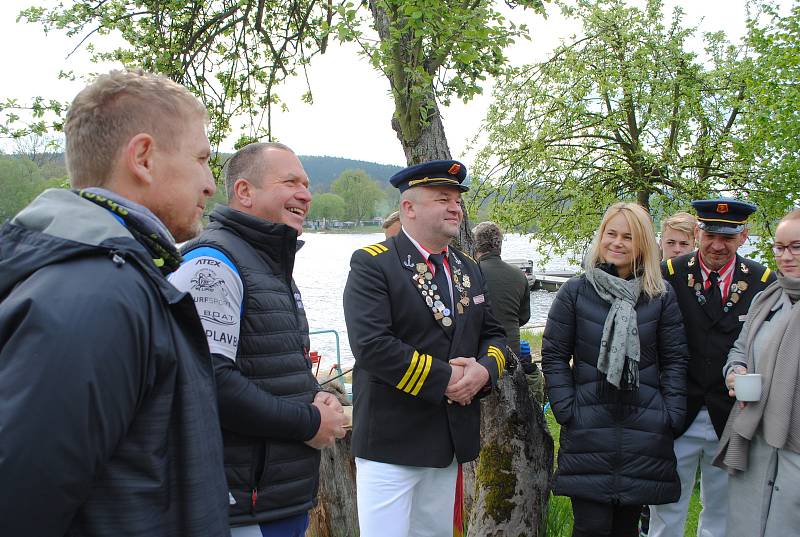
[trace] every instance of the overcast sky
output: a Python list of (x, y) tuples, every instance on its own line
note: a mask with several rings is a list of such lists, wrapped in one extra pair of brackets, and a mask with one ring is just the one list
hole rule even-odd
[[(311, 105), (301, 102), (300, 97), (305, 91), (304, 80), (292, 80), (279, 90), (288, 106), (288, 112), (273, 111), (273, 133), (300, 154), (336, 156), (404, 166), (404, 155), (390, 123), (393, 107), (387, 81), (351, 48), (344, 48), (332, 42), (326, 54), (315, 58), (307, 70), (315, 102)], [(65, 58), (79, 40), (55, 33), (45, 35), (37, 25), (15, 22), (18, 10), (37, 2), (30, 0), (1, 0), (0, 5), (0, 70), (3, 74), (0, 84), (0, 101), (12, 96), (23, 101), (34, 95), (68, 101), (79, 91), (84, 83), (57, 81), (58, 70), (74, 70), (77, 74), (98, 70), (90, 64), (84, 52)], [(724, 30), (731, 40), (739, 40), (745, 32), (745, 0), (666, 0), (669, 13), (674, 5), (680, 5), (686, 11), (685, 24), (699, 24), (702, 32)], [(525, 20), (531, 27), (532, 41), (519, 43), (508, 52), (513, 64), (528, 63), (544, 59), (560, 39), (567, 39), (578, 30), (577, 26), (562, 19), (553, 6), (548, 6), (549, 19), (519, 13), (514, 15), (514, 21)], [(454, 157), (470, 162), (471, 153), (466, 150), (467, 142), (477, 134), (491, 98), (491, 80), (484, 89), (484, 94), (466, 104), (459, 102), (442, 111), (449, 144)], [(232, 142), (222, 148), (230, 151)]]

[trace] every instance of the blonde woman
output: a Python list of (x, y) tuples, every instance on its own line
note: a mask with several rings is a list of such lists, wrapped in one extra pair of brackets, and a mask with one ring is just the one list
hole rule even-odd
[(679, 212), (662, 221), (659, 243), (662, 253), (662, 261), (690, 253), (696, 249), (696, 233), (697, 221), (694, 216), (686, 212)]
[(543, 365), (551, 407), (562, 428), (554, 493), (571, 497), (574, 517), (573, 536), (599, 536), (635, 537), (642, 505), (672, 502), (679, 498), (680, 488), (673, 449), (673, 434), (681, 429), (685, 414), (686, 369), (688, 354), (682, 320), (673, 289), (661, 277), (659, 251), (648, 212), (634, 203), (616, 203), (606, 211), (585, 262), (586, 273), (567, 282), (559, 291), (549, 313), (542, 346)]

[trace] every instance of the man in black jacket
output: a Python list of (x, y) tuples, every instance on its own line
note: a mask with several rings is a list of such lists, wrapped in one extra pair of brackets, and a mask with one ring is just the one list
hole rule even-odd
[(303, 244), (297, 240), (311, 201), (308, 178), (297, 156), (286, 145), (275, 143), (253, 143), (241, 149), (227, 163), (226, 182), (230, 206), (217, 206), (210, 216), (211, 224), (197, 239), (183, 246), (184, 264), (169, 278), (177, 287), (191, 292), (201, 318), (214, 362), (225, 451), (225, 465), (230, 493), (230, 512), (233, 537), (261, 536), (302, 537), (308, 525), (308, 512), (316, 503), (321, 449), (344, 435), (345, 418), (340, 404), (333, 394), (321, 391), (310, 369), (308, 325), (301, 296), (292, 278), (296, 250)]
[(161, 76), (118, 71), (102, 76), (78, 94), (70, 106), (65, 125), (67, 167), (74, 190), (47, 190), (0, 230), (0, 536), (45, 536), (218, 537), (227, 535), (227, 502), (211, 360), (190, 295), (177, 291), (164, 277), (181, 262), (173, 240), (185, 241), (196, 234), (205, 202), (216, 191), (208, 162), (211, 151), (205, 132), (206, 110), (186, 89)]
[(452, 536), (457, 464), (476, 459), (480, 446), (480, 396), (491, 388), (503, 373), (506, 361), (504, 332), (491, 311), (484, 282), (476, 262), (449, 245), (458, 232), (462, 217), (460, 200), (466, 169), (456, 161), (433, 161), (406, 168), (389, 180), (402, 192), (400, 215), (402, 228), (396, 237), (359, 249), (353, 254), (343, 304), (350, 343), (356, 361), (353, 378), (354, 414), (352, 450), (357, 464), (357, 498), (360, 530), (363, 537)]
[(695, 252), (671, 259), (662, 264), (663, 275), (675, 289), (686, 329), (690, 355), (688, 370), (687, 415), (682, 435), (675, 439), (674, 448), (682, 487), (679, 502), (651, 507), (649, 537), (682, 537), (689, 503), (694, 486), (698, 464), (701, 472), (703, 509), (698, 525), (698, 536), (725, 537), (728, 506), (727, 473), (711, 465), (718, 443), (733, 404), (722, 377), (722, 370), (728, 354), (740, 332), (753, 297), (775, 279), (770, 269), (738, 255), (737, 250), (747, 239), (746, 219), (758, 209), (752, 204), (730, 199), (696, 200), (692, 204), (697, 213), (699, 249)]

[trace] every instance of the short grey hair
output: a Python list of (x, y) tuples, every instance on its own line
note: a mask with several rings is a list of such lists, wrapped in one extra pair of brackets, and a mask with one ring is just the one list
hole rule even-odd
[(263, 159), (262, 153), (269, 149), (277, 149), (287, 151), (294, 154), (293, 150), (284, 144), (277, 142), (259, 142), (248, 144), (234, 154), (226, 163), (225, 186), (229, 202), (233, 200), (234, 196), (233, 188), (236, 181), (241, 178), (245, 178), (252, 183), (258, 184), (259, 179), (263, 176), (264, 168), (268, 166), (268, 162)]
[(493, 253), (500, 254), (501, 252), (503, 235), (498, 225), (490, 221), (486, 221), (480, 223), (474, 227), (472, 231), (474, 236), (476, 252), (485, 253)]

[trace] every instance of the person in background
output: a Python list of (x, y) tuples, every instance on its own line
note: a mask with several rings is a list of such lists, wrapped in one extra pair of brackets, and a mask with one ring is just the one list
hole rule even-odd
[(72, 188), (47, 190), (0, 229), (0, 535), (42, 537), (84, 536), (173, 537), (220, 537), (228, 534), (227, 499), (211, 357), (191, 297), (170, 285), (165, 276), (179, 266), (181, 258), (174, 243), (196, 236), (206, 202), (216, 190), (208, 162), (212, 151), (206, 134), (207, 110), (188, 90), (165, 77), (140, 71), (113, 71), (98, 77), (72, 100), (64, 123), (66, 162)]
[(560, 288), (551, 307), (543, 337), (542, 364), (554, 416), (562, 427), (554, 493), (572, 498), (575, 537), (635, 537), (638, 533), (638, 520), (643, 505), (675, 501), (681, 492), (672, 445), (674, 435), (682, 429), (686, 407), (686, 367), (688, 356), (685, 333), (674, 291), (661, 277), (658, 248), (649, 214), (635, 203), (616, 203), (607, 209), (585, 260), (585, 274), (570, 279)]
[[(661, 222), (661, 236), (658, 241), (658, 245), (661, 249), (661, 260), (664, 261), (680, 255), (687, 254), (695, 249), (695, 232), (697, 225), (697, 218), (686, 212), (678, 212)], [(639, 536), (645, 537), (650, 529), (650, 506), (645, 504), (642, 508), (642, 515), (639, 524)]]
[[(662, 221), (659, 243), (662, 254), (662, 261), (694, 251), (696, 240), (695, 236), (697, 222), (694, 216), (686, 212), (678, 212)], [(640, 537), (648, 536), (650, 513), (649, 505), (644, 505), (642, 511), (640, 525)]]
[(496, 319), (502, 324), (506, 334), (508, 345), (516, 355), (520, 356), (520, 329), (530, 318), (530, 291), (527, 279), (521, 270), (503, 261), (501, 257), (503, 235), (499, 227), (494, 222), (481, 222), (472, 229), (475, 243), (475, 257), (484, 276), (491, 301), (492, 310)]
[[(499, 226), (493, 222), (487, 221), (478, 224), (472, 230), (475, 248), (475, 257), (486, 282), (487, 291), (491, 299), (492, 312), (505, 330), (508, 346), (519, 360), (528, 380), (530, 391), (537, 400), (541, 401), (542, 376), (532, 359), (528, 342), (524, 342), (527, 348), (527, 353), (523, 354), (520, 349), (520, 327), (527, 323), (530, 318), (530, 291), (527, 279), (521, 270), (505, 262), (501, 258), (503, 236)], [(460, 514), (463, 503), (463, 469), (459, 467), (456, 496), (456, 512)]]
[(309, 523), (309, 510), (316, 504), (319, 479), (320, 449), (344, 436), (345, 416), (335, 395), (321, 390), (310, 368), (308, 324), (302, 299), (292, 277), (296, 252), (303, 243), (298, 240), (311, 200), (308, 177), (292, 149), (280, 143), (252, 143), (239, 150), (227, 163), (225, 180), (229, 204), (214, 207), (208, 228), (195, 240), (183, 245), (184, 263), (170, 278), (175, 287), (191, 292), (211, 350), (217, 384), (229, 494), (232, 537), (303, 537)]
[(800, 280), (800, 209), (795, 209), (782, 218), (776, 229), (772, 248), (780, 273), (775, 281), (753, 299), (741, 332), (729, 354), (723, 373), (730, 397), (735, 397), (734, 380), (736, 374), (761, 373), (762, 388), (760, 401), (734, 405), (725, 427), (714, 464), (730, 472), (728, 523), (727, 537), (782, 537), (795, 533), (800, 527), (800, 387)]
[(385, 236), (387, 239), (396, 235), (400, 232), (401, 224), (399, 215), (399, 211), (395, 211), (386, 218), (382, 226)]
[(354, 407), (352, 448), (357, 470), (357, 500), (360, 531), (363, 537), (452, 536), (454, 529), (454, 506), (458, 463), (474, 460), (480, 452), (480, 398), (489, 393), (505, 370), (506, 342), (502, 327), (493, 315), (480, 269), (472, 259), (449, 245), (459, 232), (463, 216), (460, 201), (467, 169), (458, 161), (430, 161), (400, 170), (389, 182), (401, 191), (400, 214), (403, 229), (393, 238), (357, 250), (352, 257), (343, 302), (348, 335), (355, 360), (353, 376)]
[(696, 247), (696, 233), (697, 221), (694, 216), (686, 212), (679, 212), (662, 221), (659, 243), (662, 253), (662, 261), (693, 252)]
[(720, 437), (733, 404), (720, 373), (730, 350), (739, 334), (753, 297), (775, 279), (770, 269), (738, 255), (737, 251), (747, 239), (747, 218), (758, 209), (747, 202), (724, 198), (709, 200), (696, 200), (691, 203), (697, 214), (699, 247), (697, 251), (667, 260), (662, 265), (662, 273), (675, 289), (686, 327), (690, 357), (688, 371), (687, 419), (674, 444), (681, 484), (681, 496), (677, 502), (665, 505), (651, 506), (649, 537), (683, 537), (687, 514), (699, 465), (701, 480), (701, 499), (703, 507), (699, 519), (697, 536), (725, 537), (728, 500), (728, 475), (712, 465)]

